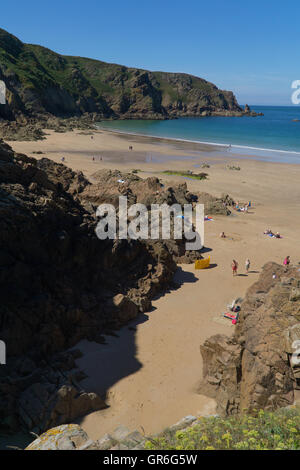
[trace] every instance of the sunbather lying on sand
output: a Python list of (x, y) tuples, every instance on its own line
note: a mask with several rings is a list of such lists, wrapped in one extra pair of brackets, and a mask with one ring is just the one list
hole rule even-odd
[(278, 238), (278, 239), (282, 238), (281, 234), (278, 232), (277, 231), (275, 235), (271, 230), (272, 229), (268, 229), (264, 231), (264, 234), (268, 235), (272, 237)]

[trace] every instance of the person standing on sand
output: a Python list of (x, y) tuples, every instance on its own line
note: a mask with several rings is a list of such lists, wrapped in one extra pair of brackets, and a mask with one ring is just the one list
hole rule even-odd
[(248, 274), (250, 267), (250, 261), (248, 257), (245, 262), (245, 267), (247, 275)]
[(286, 256), (286, 257), (283, 262), (283, 265), (287, 267), (289, 266), (290, 262), (290, 256)]
[(236, 260), (233, 259), (231, 267), (232, 267), (232, 270), (233, 276), (237, 275), (238, 264)]

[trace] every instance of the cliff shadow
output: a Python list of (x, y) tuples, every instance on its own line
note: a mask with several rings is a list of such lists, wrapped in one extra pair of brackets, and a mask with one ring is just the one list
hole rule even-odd
[[(136, 332), (139, 325), (147, 321), (153, 308), (147, 314), (143, 313), (139, 314), (137, 318), (131, 321), (125, 326), (111, 335), (103, 335), (105, 343), (101, 344), (83, 339), (73, 348), (78, 349), (82, 352), (82, 356), (76, 360), (77, 367), (86, 374), (85, 378), (79, 382), (80, 387), (88, 392), (96, 392), (105, 402), (109, 397), (109, 391), (111, 387), (126, 377), (135, 373), (144, 366), (136, 357), (137, 352), (136, 339)], [(199, 280), (193, 273), (184, 270), (179, 266), (174, 276), (173, 285), (170, 290), (165, 291), (155, 298), (156, 299), (175, 289), (177, 289), (185, 283), (193, 283)]]
[(181, 266), (179, 266), (174, 276), (173, 282), (177, 287), (178, 288), (184, 284), (187, 283), (194, 283), (198, 281), (198, 278), (192, 272), (188, 271), (184, 271)]
[(138, 325), (148, 320), (148, 315), (144, 314), (140, 314), (137, 318), (126, 325), (116, 332), (116, 335), (103, 335), (106, 343), (102, 344), (86, 340), (81, 340), (74, 348), (81, 350), (83, 356), (76, 360), (76, 365), (85, 373), (87, 377), (80, 381), (80, 386), (88, 392), (95, 392), (105, 401), (108, 397), (108, 391), (113, 385), (128, 376), (138, 371), (143, 366), (136, 358), (136, 331)]

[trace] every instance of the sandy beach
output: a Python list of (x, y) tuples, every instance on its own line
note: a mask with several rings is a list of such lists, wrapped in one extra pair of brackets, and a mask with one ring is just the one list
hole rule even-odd
[[(81, 171), (90, 179), (95, 171), (102, 168), (119, 169), (123, 171), (138, 169), (140, 177), (157, 176), (163, 181), (186, 182), (191, 191), (204, 191), (217, 196), (226, 193), (240, 202), (252, 201), (252, 206), (247, 213), (235, 213), (230, 216), (213, 216), (214, 220), (205, 223), (205, 245), (213, 266), (209, 270), (195, 271), (194, 265), (180, 265), (175, 279), (181, 284), (180, 288), (164, 295), (153, 301), (153, 310), (117, 332), (118, 337), (107, 337), (107, 345), (102, 345), (83, 341), (77, 346), (85, 353), (78, 363), (88, 376), (82, 383), (83, 387), (106, 396), (108, 408), (84, 417), (78, 421), (93, 440), (123, 424), (133, 430), (143, 428), (146, 434), (157, 432), (189, 414), (212, 414), (215, 408), (214, 401), (196, 393), (197, 386), (202, 375), (202, 366), (199, 348), (206, 338), (217, 333), (230, 334), (235, 326), (221, 317), (228, 303), (235, 297), (243, 297), (248, 287), (257, 280), (262, 265), (271, 260), (281, 263), (286, 255), (290, 255), (293, 265), (300, 261), (299, 248), (300, 220), (298, 216), (300, 200), (300, 165), (267, 162), (241, 155), (232, 155), (224, 149), (211, 146), (174, 142), (166, 140), (122, 135), (107, 131), (98, 130), (92, 134), (76, 131), (63, 134), (50, 131), (46, 140), (33, 142), (10, 142), (15, 151), (39, 158), (47, 157), (59, 163), (64, 156), (66, 165)], [(207, 180), (199, 181), (177, 176), (166, 176), (162, 172), (169, 169), (180, 170), (205, 171), (209, 176)], [(233, 278), (230, 267), (233, 257), (239, 262), (239, 276)], [(266, 227), (282, 234), (282, 239), (271, 238), (263, 234)], [(245, 274), (245, 259), (250, 257), (251, 265), (249, 276)], [(240, 165), (240, 171), (229, 170), (227, 164)], [(209, 169), (201, 170), (200, 165), (205, 162), (211, 165)], [(225, 231), (226, 239), (219, 239), (219, 233)]]

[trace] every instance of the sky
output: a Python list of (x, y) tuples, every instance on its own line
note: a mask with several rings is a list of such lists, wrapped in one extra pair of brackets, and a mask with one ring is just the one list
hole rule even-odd
[(1, 2), (1, 19), (0, 26), (27, 43), (40, 44), (62, 54), (89, 57), (109, 62), (146, 69), (188, 73), (199, 76), (216, 84), (220, 88), (234, 91), (240, 104), (291, 105), (291, 83), (295, 80), (300, 80), (300, 0), (209, 0), (180, 0), (116, 0), (112, 1), (94, 0), (43, 0), (15, 0)]

